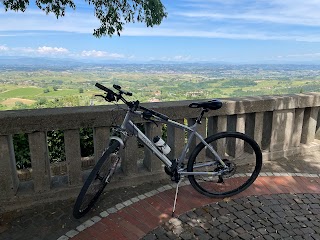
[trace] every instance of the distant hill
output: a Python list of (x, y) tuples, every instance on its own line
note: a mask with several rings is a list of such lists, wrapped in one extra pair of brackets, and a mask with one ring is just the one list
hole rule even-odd
[(59, 69), (68, 68), (80, 66), (85, 64), (84, 63), (70, 59), (63, 59), (47, 58), (43, 58), (21, 57), (6, 57), (0, 56), (0, 67), (1, 69), (8, 68), (29, 68), (27, 69), (33, 68), (37, 69), (42, 68), (57, 68)]
[(57, 71), (61, 70), (84, 69), (111, 67), (116, 70), (121, 72), (125, 71), (156, 72), (168, 71), (181, 72), (210, 72), (215, 69), (244, 70), (248, 71), (260, 69), (265, 70), (287, 71), (290, 70), (320, 70), (320, 65), (309, 63), (300, 64), (296, 63), (278, 63), (242, 64), (218, 62), (189, 62), (167, 61), (160, 61), (156, 60), (143, 62), (133, 62), (118, 60), (103, 60), (99, 59), (95, 60), (80, 59), (62, 58), (36, 57), (0, 56), (0, 70), (10, 70), (31, 71), (44, 69), (48, 70)]

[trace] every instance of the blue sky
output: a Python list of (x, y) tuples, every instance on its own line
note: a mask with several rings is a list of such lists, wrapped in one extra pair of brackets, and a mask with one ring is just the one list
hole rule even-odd
[(320, 0), (262, 0), (258, 1), (220, 0), (162, 0), (169, 14), (161, 25), (150, 29), (141, 24), (134, 24), (126, 25), (121, 37), (104, 37), (97, 39), (92, 35), (93, 29), (99, 26), (98, 20), (94, 17), (93, 8), (84, 1), (76, 0), (77, 10), (68, 9), (65, 17), (57, 19), (52, 15), (47, 15), (32, 5), (25, 13), (5, 12), (3, 7), (0, 3), (0, 56), (22, 56), (68, 58), (95, 60), (109, 60), (137, 62), (158, 60), (183, 62), (196, 61), (243, 63), (260, 63), (305, 62), (320, 63)]

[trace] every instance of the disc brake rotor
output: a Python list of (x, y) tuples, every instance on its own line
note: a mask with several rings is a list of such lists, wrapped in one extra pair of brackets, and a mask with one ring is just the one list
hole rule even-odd
[[(236, 171), (236, 164), (226, 159), (221, 160), (224, 162), (229, 169), (226, 171), (222, 172), (221, 176), (220, 174), (219, 176), (226, 178), (228, 178), (234, 175)], [(214, 171), (216, 172), (221, 171), (225, 170), (224, 169), (224, 168), (220, 163)]]

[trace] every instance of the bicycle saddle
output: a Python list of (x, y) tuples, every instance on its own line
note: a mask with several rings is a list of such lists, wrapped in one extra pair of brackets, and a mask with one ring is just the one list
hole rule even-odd
[(205, 102), (192, 103), (188, 106), (191, 108), (202, 108), (206, 109), (215, 110), (220, 109), (222, 106), (222, 102), (220, 100), (215, 99)]

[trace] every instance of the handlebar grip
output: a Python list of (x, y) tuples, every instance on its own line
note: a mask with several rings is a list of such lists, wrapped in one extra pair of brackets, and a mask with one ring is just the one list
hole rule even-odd
[(115, 84), (112, 86), (122, 94), (129, 95), (127, 96), (132, 96), (132, 93), (130, 92), (126, 92), (128, 91), (121, 90), (121, 86)]
[(95, 86), (100, 89), (106, 92), (112, 91), (111, 90), (102, 85), (98, 83), (96, 83)]

